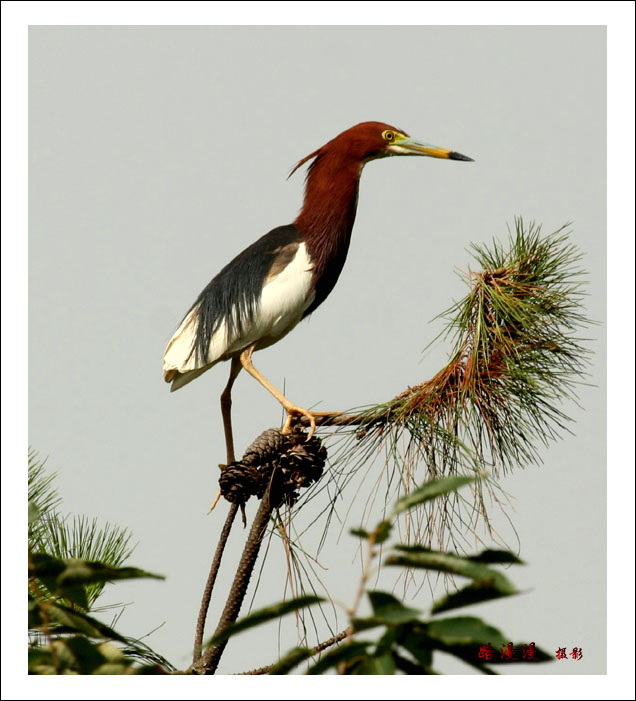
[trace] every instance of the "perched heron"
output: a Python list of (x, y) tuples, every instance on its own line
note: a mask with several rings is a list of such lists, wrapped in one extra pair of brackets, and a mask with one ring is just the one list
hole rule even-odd
[(231, 388), (242, 367), (259, 381), (282, 405), (287, 413), (284, 431), (289, 431), (295, 415), (307, 416), (312, 436), (320, 412), (313, 412), (295, 405), (268, 381), (252, 364), (252, 354), (279, 341), (324, 301), (335, 285), (345, 262), (356, 213), (360, 175), (364, 165), (374, 159), (396, 155), (415, 155), (463, 161), (474, 160), (456, 152), (417, 141), (401, 130), (381, 122), (365, 122), (350, 128), (298, 162), (291, 173), (310, 160), (306, 178), (304, 205), (293, 224), (275, 228), (243, 251), (221, 270), (203, 290), (184, 318), (167, 346), (163, 360), (164, 381), (171, 383), (171, 391), (179, 389), (219, 362), (231, 360), (230, 378), (220, 398), (229, 463), (234, 460), (231, 420)]

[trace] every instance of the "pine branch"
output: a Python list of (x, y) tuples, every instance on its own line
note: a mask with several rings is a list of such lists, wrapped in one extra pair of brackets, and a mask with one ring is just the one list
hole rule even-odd
[(361, 466), (368, 470), (371, 456), (384, 453), (391, 464), (386, 480), (398, 497), (426, 480), (456, 474), (479, 475), (471, 501), (453, 494), (446, 503), (429, 506), (437, 511), (421, 515), (412, 530), (414, 539), (443, 547), (481, 517), (489, 525), (485, 498), (500, 502), (499, 479), (512, 469), (540, 462), (539, 448), (560, 437), (571, 420), (562, 409), (563, 400), (576, 400), (576, 387), (583, 382), (590, 352), (584, 346), (584, 339), (578, 338), (581, 328), (591, 323), (582, 312), (585, 278), (579, 264), (583, 254), (572, 244), (564, 227), (547, 236), (541, 236), (540, 227), (517, 219), (506, 245), (496, 241), (489, 246), (471, 246), (479, 269), (461, 274), (469, 289), (467, 296), (441, 315), (448, 325), (439, 337), (451, 342), (449, 362), (431, 378), (401, 392), (386, 403), (334, 417), (318, 418), (319, 426), (336, 428), (331, 434), (343, 438), (336, 451), (331, 450), (332, 475), (341, 491)]

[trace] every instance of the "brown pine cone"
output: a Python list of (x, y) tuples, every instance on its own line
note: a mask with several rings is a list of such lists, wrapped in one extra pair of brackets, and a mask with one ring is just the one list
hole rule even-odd
[(225, 499), (233, 503), (245, 503), (255, 491), (258, 478), (257, 470), (253, 466), (246, 465), (241, 462), (235, 462), (229, 464), (222, 472), (219, 479), (219, 484), (221, 492)]

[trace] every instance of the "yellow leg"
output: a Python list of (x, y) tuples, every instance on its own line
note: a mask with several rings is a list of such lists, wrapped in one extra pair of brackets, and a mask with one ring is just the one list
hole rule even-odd
[(283, 433), (290, 433), (292, 420), (294, 415), (301, 415), (307, 417), (310, 423), (310, 429), (308, 439), (312, 437), (316, 428), (316, 416), (322, 415), (318, 412), (313, 413), (293, 404), (279, 391), (253, 366), (251, 358), (254, 350), (253, 345), (244, 350), (240, 355), (240, 362), (243, 368), (268, 390), (281, 404), (287, 413), (287, 418), (283, 427)]

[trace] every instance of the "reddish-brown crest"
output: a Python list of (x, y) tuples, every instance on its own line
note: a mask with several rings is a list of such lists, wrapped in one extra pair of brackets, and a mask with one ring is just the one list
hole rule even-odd
[(385, 123), (371, 121), (358, 124), (344, 131), (322, 146), (299, 161), (290, 172), (290, 176), (301, 166), (312, 159), (316, 159), (311, 165), (308, 171), (308, 176), (317, 161), (327, 157), (335, 163), (343, 163), (360, 165), (369, 160), (380, 156), (388, 145), (381, 134), (386, 130), (391, 130), (406, 133), (401, 130)]

